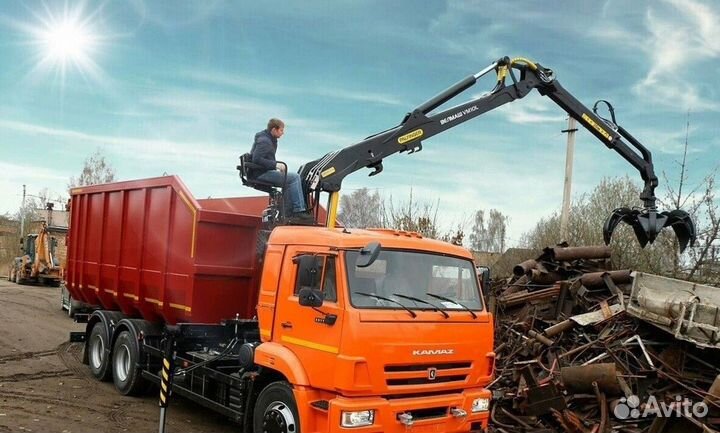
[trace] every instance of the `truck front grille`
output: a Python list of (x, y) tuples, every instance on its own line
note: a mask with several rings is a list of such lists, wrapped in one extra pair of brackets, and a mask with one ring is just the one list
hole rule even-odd
[(410, 364), (388, 365), (384, 367), (386, 383), (388, 387), (398, 387), (413, 386), (457, 382), (464, 382), (467, 378), (472, 368), (472, 362), (468, 361), (461, 361), (457, 362), (428, 363), (416, 364)]

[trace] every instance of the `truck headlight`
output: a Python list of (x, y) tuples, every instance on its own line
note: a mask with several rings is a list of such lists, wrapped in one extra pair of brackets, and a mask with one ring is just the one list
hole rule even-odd
[(372, 425), (374, 422), (374, 410), (365, 410), (363, 411), (353, 411), (349, 412), (343, 411), (341, 413), (341, 426), (348, 428), (359, 427)]
[(490, 399), (486, 398), (478, 398), (473, 400), (472, 407), (472, 412), (474, 413), (488, 411), (489, 409), (490, 403)]

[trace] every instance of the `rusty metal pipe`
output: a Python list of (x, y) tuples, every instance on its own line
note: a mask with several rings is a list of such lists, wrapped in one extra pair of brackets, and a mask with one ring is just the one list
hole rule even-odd
[(561, 248), (563, 247), (546, 248), (545, 253), (549, 254), (554, 259), (560, 261), (569, 261), (581, 259), (603, 259), (610, 258), (611, 254), (611, 249), (607, 246), (587, 246), (583, 247), (571, 247)]
[(530, 279), (533, 283), (542, 284), (553, 284), (558, 281), (564, 279), (559, 273), (555, 272), (543, 272), (537, 269), (532, 269), (530, 272)]
[(560, 372), (561, 380), (566, 389), (572, 392), (581, 392), (594, 393), (593, 383), (596, 382), (601, 390), (607, 394), (616, 395), (622, 395), (622, 390), (617, 379), (617, 371), (615, 363), (602, 363), (583, 366), (578, 366), (562, 367)]
[(554, 341), (539, 333), (533, 330), (529, 330), (527, 333), (528, 336), (547, 346), (552, 346), (554, 343)]
[(530, 259), (525, 261), (524, 261), (517, 265), (513, 269), (513, 274), (518, 277), (528, 274), (532, 269), (536, 269), (538, 264), (536, 260)]
[(596, 272), (584, 274), (580, 279), (582, 284), (587, 287), (597, 287), (605, 285), (603, 277), (607, 273), (615, 284), (625, 284), (632, 283), (631, 270), (615, 270), (617, 271)]
[(566, 331), (570, 330), (575, 327), (576, 323), (568, 318), (567, 320), (560, 322), (545, 329), (543, 333), (546, 337), (552, 337)]

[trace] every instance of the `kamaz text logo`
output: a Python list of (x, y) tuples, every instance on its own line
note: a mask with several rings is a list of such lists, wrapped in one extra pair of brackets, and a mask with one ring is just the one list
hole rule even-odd
[(415, 356), (442, 355), (451, 355), (454, 353), (454, 349), (427, 349), (423, 350), (413, 350), (412, 354)]

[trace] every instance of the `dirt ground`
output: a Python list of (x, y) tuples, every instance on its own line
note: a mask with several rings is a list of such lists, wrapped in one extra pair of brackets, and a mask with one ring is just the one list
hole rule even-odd
[[(90, 373), (86, 365), (81, 363), (83, 343), (68, 343), (69, 332), (84, 330), (84, 324), (74, 323), (60, 307), (60, 289), (51, 287), (21, 286), (1, 279), (0, 284), (0, 432), (52, 432), (65, 433), (88, 432), (153, 432), (158, 430), (159, 410), (155, 393), (144, 398), (124, 397), (116, 392), (112, 383), (99, 382)], [(237, 432), (240, 427), (223, 417), (176, 396), (171, 402), (166, 427), (166, 432)]]

